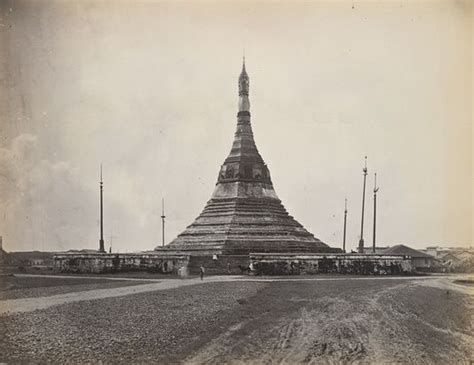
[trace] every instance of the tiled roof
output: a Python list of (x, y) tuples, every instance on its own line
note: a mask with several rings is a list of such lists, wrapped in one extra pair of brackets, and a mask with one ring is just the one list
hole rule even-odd
[(385, 251), (384, 250), (383, 254), (400, 255), (405, 255), (410, 256), (413, 258), (433, 258), (433, 256), (427, 254), (409, 247), (404, 245), (397, 245), (389, 248)]

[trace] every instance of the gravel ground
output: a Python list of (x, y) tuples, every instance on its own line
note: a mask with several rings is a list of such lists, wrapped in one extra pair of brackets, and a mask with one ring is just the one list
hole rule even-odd
[(80, 291), (128, 286), (140, 284), (140, 282), (120, 281), (114, 281), (97, 279), (77, 278), (72, 279), (58, 278), (28, 277), (3, 276), (0, 279), (0, 300), (24, 298), (32, 298), (62, 294)]
[(169, 290), (94, 301), (77, 302), (34, 312), (1, 317), (0, 338), (0, 362), (17, 362), (40, 363), (44, 362), (63, 363), (67, 362), (78, 363), (102, 361), (108, 363), (152, 362), (150, 361), (175, 362), (193, 349), (203, 345), (210, 335), (225, 330), (226, 314), (240, 306), (239, 301), (252, 296), (267, 283), (209, 283)]
[(32, 312), (0, 317), (0, 362), (57, 363), (157, 363), (201, 363), (212, 364), (235, 363), (381, 363), (468, 363), (473, 357), (473, 298), (471, 288), (456, 286), (440, 279), (415, 280), (352, 280), (297, 282), (211, 282), (173, 289), (91, 301), (77, 302)]

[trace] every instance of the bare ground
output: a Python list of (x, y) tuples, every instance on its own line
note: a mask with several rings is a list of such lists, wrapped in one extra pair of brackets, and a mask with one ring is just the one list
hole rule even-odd
[(166, 290), (57, 305), (46, 309), (0, 317), (0, 362), (25, 362), (82, 363), (86, 362), (125, 363), (148, 362), (173, 363), (256, 363), (260, 364), (287, 363), (383, 363), (392, 362), (415, 363), (468, 363), (473, 357), (473, 288), (454, 284), (452, 279), (437, 278), (400, 280), (396, 279), (344, 280), (305, 281), (233, 282), (212, 282)]
[(394, 362), (413, 363), (468, 363), (473, 357), (473, 347), (472, 296), (446, 282), (436, 285), (429, 281), (391, 282), (374, 280), (350, 284), (340, 282), (309, 284), (303, 283), (270, 285), (240, 311), (243, 320), (235, 325), (187, 358), (186, 363), (257, 363), (270, 364), (363, 362), (380, 363)]
[(35, 298), (83, 291), (136, 285), (141, 283), (125, 280), (119, 280), (112, 282), (106, 279), (94, 279), (77, 277), (67, 278), (68, 277), (61, 278), (42, 276), (24, 276), (17, 275), (13, 276), (6, 276), (0, 277), (0, 300), (26, 298)]

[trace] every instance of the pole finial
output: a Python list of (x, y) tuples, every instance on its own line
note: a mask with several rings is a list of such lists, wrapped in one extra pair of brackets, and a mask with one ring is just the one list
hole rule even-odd
[(102, 172), (102, 162), (100, 165), (100, 181), (102, 184), (103, 180), (103, 178), (102, 175), (103, 177)]

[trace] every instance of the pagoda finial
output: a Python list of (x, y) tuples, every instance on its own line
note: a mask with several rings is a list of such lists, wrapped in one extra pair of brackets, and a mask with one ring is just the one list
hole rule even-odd
[(245, 54), (243, 57), (243, 64), (241, 73), (239, 77), (239, 112), (246, 111), (244, 112), (249, 112), (250, 110), (250, 104), (248, 96), (249, 96), (249, 79), (248, 75), (246, 71), (245, 62)]

